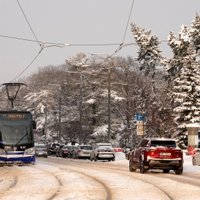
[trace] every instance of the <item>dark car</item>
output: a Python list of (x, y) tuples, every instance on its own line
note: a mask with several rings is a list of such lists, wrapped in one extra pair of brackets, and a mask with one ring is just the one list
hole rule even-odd
[(139, 169), (141, 173), (145, 173), (147, 170), (152, 169), (159, 169), (163, 170), (163, 173), (169, 173), (170, 170), (174, 170), (176, 174), (182, 174), (183, 170), (183, 153), (181, 149), (177, 148), (176, 142), (174, 139), (164, 138), (146, 138), (144, 139), (143, 139), (139, 147), (134, 150), (130, 152), (129, 159), (129, 169), (132, 173), (132, 171), (136, 171), (136, 169)]
[(46, 144), (35, 144), (35, 155), (39, 157), (43, 157), (47, 158), (48, 156), (48, 148)]
[(49, 155), (56, 155), (57, 157), (59, 150), (60, 148), (61, 150), (62, 145), (58, 143), (53, 143), (49, 144)]
[(73, 158), (77, 159), (80, 158), (84, 158), (88, 159), (90, 158), (90, 154), (92, 150), (92, 146), (90, 145), (82, 145), (78, 146), (78, 147), (74, 149), (73, 154)]
[(74, 147), (71, 145), (65, 145), (61, 148), (60, 152), (60, 156), (64, 158), (72, 158), (73, 157), (73, 153)]

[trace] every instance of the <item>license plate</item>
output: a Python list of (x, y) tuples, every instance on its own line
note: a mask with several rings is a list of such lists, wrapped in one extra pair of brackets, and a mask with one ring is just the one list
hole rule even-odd
[(163, 152), (159, 154), (162, 156), (171, 156), (171, 153)]

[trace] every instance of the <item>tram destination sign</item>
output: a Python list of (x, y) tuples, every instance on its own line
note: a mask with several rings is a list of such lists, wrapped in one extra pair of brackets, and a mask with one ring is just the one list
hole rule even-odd
[(31, 117), (27, 114), (29, 113), (0, 113), (0, 119), (5, 120), (21, 120), (30, 118)]

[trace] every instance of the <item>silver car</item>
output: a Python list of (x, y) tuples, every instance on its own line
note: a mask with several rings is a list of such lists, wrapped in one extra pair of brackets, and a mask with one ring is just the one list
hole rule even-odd
[(115, 159), (115, 153), (113, 149), (111, 144), (109, 143), (98, 143), (96, 144), (95, 144), (92, 151), (91, 150), (90, 159), (92, 161), (103, 160), (114, 161)]
[(73, 158), (77, 159), (80, 158), (84, 158), (88, 159), (90, 158), (90, 154), (92, 150), (92, 146), (90, 145), (82, 145), (78, 146), (75, 150), (74, 148), (73, 157)]
[(35, 144), (35, 155), (38, 157), (43, 157), (47, 158), (48, 156), (48, 148), (46, 144)]

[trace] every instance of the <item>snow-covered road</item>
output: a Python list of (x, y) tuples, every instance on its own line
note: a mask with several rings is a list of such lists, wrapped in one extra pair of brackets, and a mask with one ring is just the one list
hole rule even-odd
[(87, 160), (77, 160), (58, 158), (53, 157), (37, 159), (36, 165), (32, 166), (28, 166), (0, 167), (0, 199), (3, 200), (59, 200), (112, 200), (158, 200), (200, 200), (200, 167), (196, 166), (192, 166), (191, 157), (189, 156), (185, 156), (184, 169), (183, 175), (176, 175), (172, 172), (169, 174), (164, 174), (160, 171), (152, 171), (145, 174), (141, 174), (138, 172), (132, 173), (128, 171), (128, 161), (124, 159), (124, 154), (118, 154), (117, 161), (111, 162), (91, 162)]

